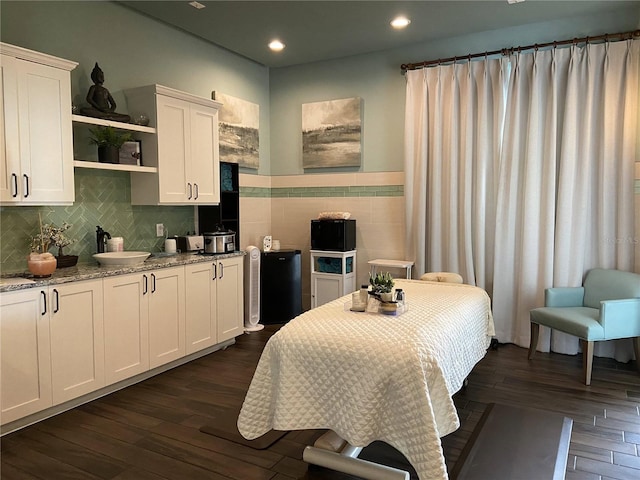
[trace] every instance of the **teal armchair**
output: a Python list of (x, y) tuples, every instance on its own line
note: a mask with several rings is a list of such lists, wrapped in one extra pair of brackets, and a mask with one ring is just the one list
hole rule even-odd
[(530, 311), (531, 337), (529, 351), (529, 360), (533, 359), (538, 343), (540, 325), (576, 336), (580, 339), (582, 346), (585, 384), (590, 386), (592, 367), (594, 342), (598, 341), (625, 338), (633, 338), (636, 364), (640, 372), (640, 274), (616, 270), (594, 269), (588, 272), (582, 287), (549, 288), (545, 290), (545, 307), (537, 308)]

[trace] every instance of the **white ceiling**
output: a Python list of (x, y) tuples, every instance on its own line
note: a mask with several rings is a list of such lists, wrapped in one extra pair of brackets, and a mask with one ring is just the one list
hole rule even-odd
[[(261, 64), (271, 67), (281, 67), (337, 58), (400, 47), (436, 39), (575, 16), (595, 14), (624, 7), (636, 7), (640, 12), (640, 1), (554, 0), (528, 0), (522, 3), (510, 4), (506, 0), (442, 1), (199, 1), (206, 7), (198, 10), (189, 5), (188, 1), (122, 1), (118, 2), (146, 15), (190, 33)], [(388, 22), (398, 14), (406, 14), (413, 22), (403, 31), (392, 30)], [(285, 51), (274, 53), (267, 48), (268, 42), (276, 37), (286, 44)]]

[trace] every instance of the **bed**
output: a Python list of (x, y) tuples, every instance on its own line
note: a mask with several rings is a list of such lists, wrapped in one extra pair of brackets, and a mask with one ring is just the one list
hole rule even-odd
[[(328, 429), (347, 442), (346, 456), (356, 457), (358, 450), (376, 440), (386, 442), (404, 454), (422, 480), (448, 478), (440, 438), (456, 430), (460, 422), (451, 396), (459, 390), (476, 363), (484, 357), (494, 331), (489, 298), (484, 290), (470, 285), (404, 280), (396, 280), (396, 288), (402, 288), (406, 293), (407, 311), (398, 316), (353, 312), (345, 306), (351, 297), (346, 296), (306, 312), (289, 322), (270, 338), (263, 352), (246, 395), (238, 421), (238, 429), (245, 438), (254, 439), (271, 430)], [(333, 469), (345, 462), (338, 460)]]

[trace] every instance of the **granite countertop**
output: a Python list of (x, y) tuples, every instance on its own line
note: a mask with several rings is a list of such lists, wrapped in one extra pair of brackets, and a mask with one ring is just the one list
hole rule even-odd
[(35, 278), (27, 271), (4, 275), (0, 279), (0, 293), (25, 289), (45, 287), (72, 282), (154, 270), (183, 265), (216, 261), (220, 259), (236, 257), (245, 255), (245, 251), (236, 251), (223, 254), (203, 255), (192, 253), (177, 254), (169, 256), (162, 254), (152, 254), (143, 264), (124, 266), (102, 266), (97, 263), (80, 264), (73, 267), (57, 269), (49, 278)]

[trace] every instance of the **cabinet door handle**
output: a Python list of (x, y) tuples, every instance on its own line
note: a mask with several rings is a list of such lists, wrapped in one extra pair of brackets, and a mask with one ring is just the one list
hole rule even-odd
[(212, 280), (216, 280), (217, 276), (217, 266), (215, 262), (212, 264), (213, 268), (213, 275)]
[(156, 278), (155, 274), (152, 273), (151, 275), (152, 279), (152, 288), (151, 293), (155, 293), (156, 289)]
[(146, 295), (148, 292), (148, 279), (146, 274), (143, 274), (143, 295)]
[(188, 185), (189, 194), (188, 195), (188, 199), (191, 200), (192, 198), (192, 187), (191, 183), (186, 184)]
[(224, 268), (222, 263), (219, 263), (220, 271), (220, 277), (218, 278), (222, 279), (224, 274)]
[(23, 177), (25, 181), (25, 191), (24, 198), (25, 198), (29, 196), (29, 177), (25, 174), (23, 174)]
[(46, 293), (43, 291), (41, 291), (42, 303), (43, 309), (41, 313), (42, 317), (43, 316), (47, 313), (47, 308), (46, 304), (47, 302)]
[(18, 185), (17, 174), (13, 173), (11, 174), (13, 181), (13, 185), (14, 191), (12, 195), (13, 198), (17, 197), (18, 193)]
[(199, 191), (198, 186), (195, 182), (194, 184), (195, 190), (195, 195), (194, 199), (196, 199), (197, 200), (199, 196)]
[(59, 310), (59, 293), (57, 289), (53, 289), (53, 292), (55, 296), (55, 306), (53, 310), (53, 313), (57, 313)]

